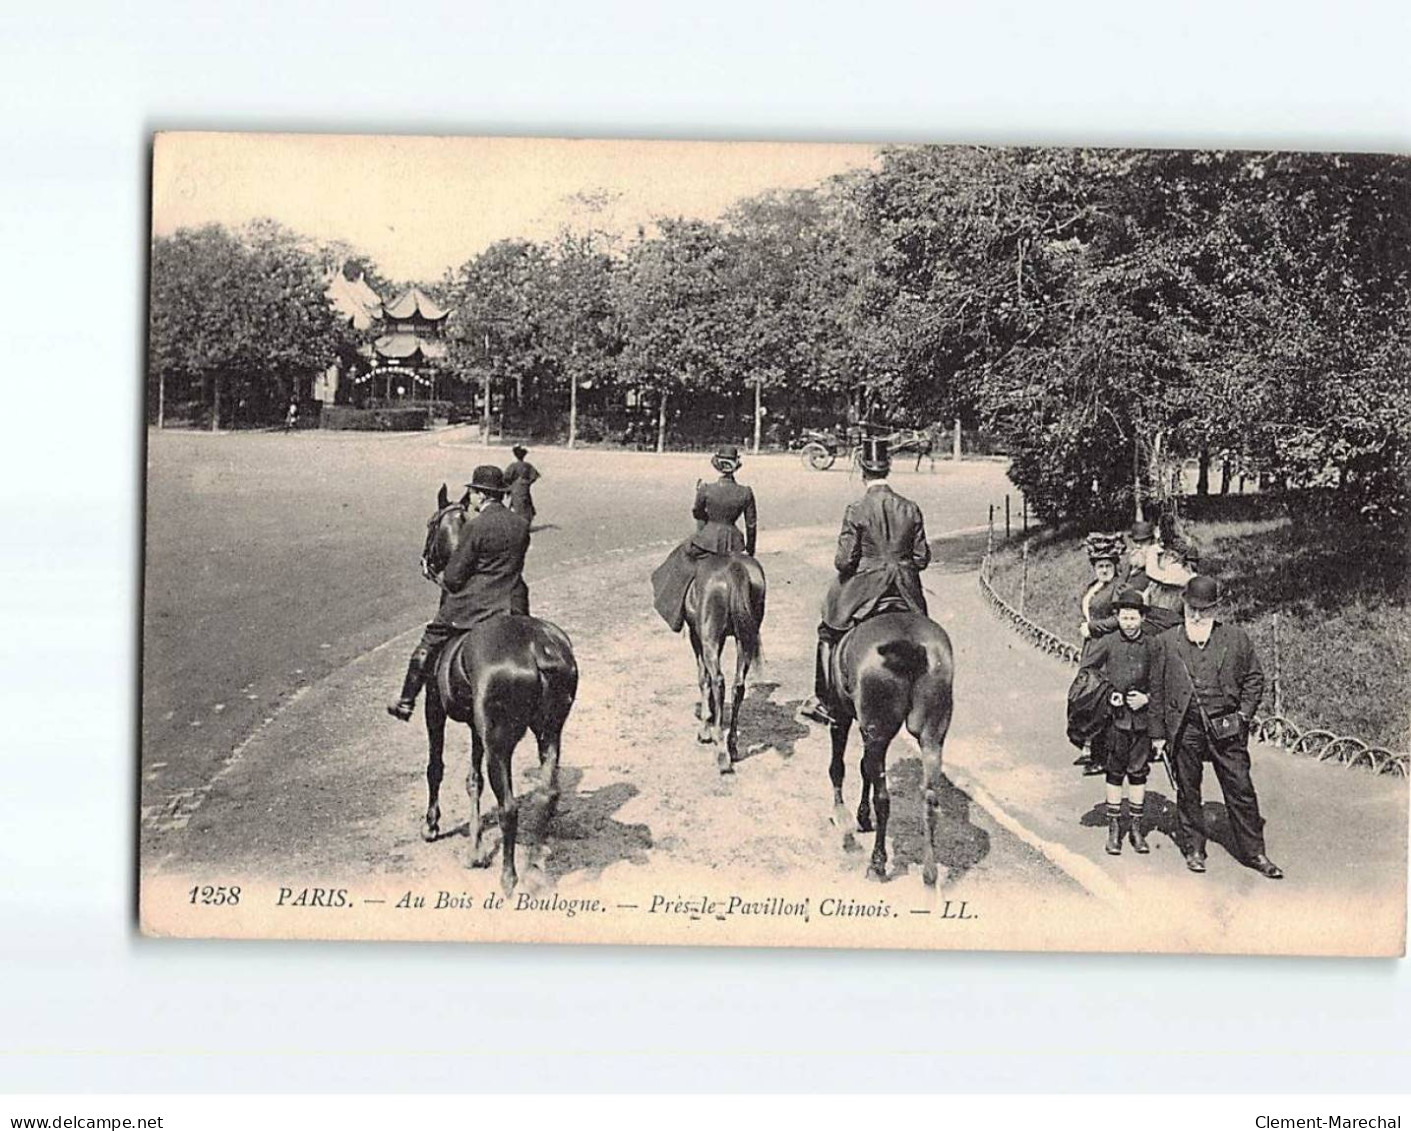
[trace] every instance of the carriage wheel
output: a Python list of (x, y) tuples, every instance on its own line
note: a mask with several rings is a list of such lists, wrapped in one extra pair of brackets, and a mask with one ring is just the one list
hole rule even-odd
[(814, 470), (821, 471), (829, 469), (835, 461), (836, 455), (821, 443), (811, 442), (803, 447), (801, 455), (806, 466)]

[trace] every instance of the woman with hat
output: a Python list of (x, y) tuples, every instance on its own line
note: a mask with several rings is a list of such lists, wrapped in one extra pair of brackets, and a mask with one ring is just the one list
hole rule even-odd
[(440, 648), (452, 637), (499, 613), (528, 614), (528, 591), (522, 575), (529, 542), (528, 523), (502, 506), (507, 489), (501, 469), (494, 465), (476, 466), (467, 490), (466, 506), (476, 514), (463, 528), (463, 536), (438, 580), (442, 592), (437, 616), (429, 623), (410, 659), (400, 697), (387, 707), (388, 713), (405, 722), (412, 715), (418, 693), (432, 671)]
[(1143, 829), (1145, 792), (1151, 756), (1151, 746), (1147, 719), (1152, 665), (1151, 642), (1143, 630), (1144, 600), (1139, 592), (1124, 587), (1113, 600), (1118, 631), (1091, 639), (1085, 647), (1079, 671), (1092, 670), (1102, 678), (1107, 689), (1109, 713), (1094, 750), (1101, 749), (1106, 780), (1107, 854), (1120, 855), (1123, 842), (1121, 825), (1123, 788), (1127, 788), (1131, 843), (1138, 854), (1150, 852)]
[(541, 476), (540, 472), (531, 464), (526, 461), (528, 450), (522, 445), (517, 445), (512, 449), (515, 459), (504, 469), (504, 480), (509, 489), (509, 507), (512, 512), (521, 516), (532, 526), (536, 512), (530, 488)]
[(1116, 576), (1121, 555), (1121, 536), (1090, 532), (1084, 543), (1095, 575), (1078, 599), (1083, 617), (1078, 634), (1086, 641), (1116, 631), (1118, 624), (1113, 603), (1121, 585)]
[[(753, 489), (736, 481), (735, 474), (743, 463), (736, 445), (722, 445), (711, 458), (711, 464), (720, 474), (714, 483), (698, 481), (692, 511), (697, 524), (697, 530), (674, 549), (652, 575), (655, 608), (674, 632), (679, 632), (684, 621), (684, 601), (699, 559), (710, 554), (725, 554), (742, 551), (750, 555), (755, 553), (757, 526), (757, 510)], [(743, 516), (745, 527), (743, 535), (736, 523)]]
[(1145, 595), (1148, 603), (1147, 626), (1152, 635), (1160, 634), (1181, 623), (1185, 585), (1195, 576), (1199, 561), (1199, 551), (1193, 542), (1173, 536), (1169, 541), (1157, 544), (1147, 559), (1146, 575), (1148, 579)]
[[(1088, 534), (1084, 541), (1094, 576), (1079, 598), (1082, 617), (1078, 632), (1084, 642), (1083, 655), (1087, 653), (1090, 643), (1117, 630), (1118, 622), (1114, 606), (1115, 597), (1122, 587), (1116, 575), (1121, 555), (1121, 537), (1095, 532)], [(1083, 767), (1085, 776), (1095, 776), (1105, 772), (1106, 761), (1102, 733), (1091, 738), (1088, 750), (1073, 763)]]

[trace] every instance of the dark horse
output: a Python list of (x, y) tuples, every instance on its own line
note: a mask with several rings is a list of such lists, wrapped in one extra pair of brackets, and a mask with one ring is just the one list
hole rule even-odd
[[(766, 584), (762, 568), (756, 559), (742, 551), (728, 554), (708, 555), (698, 561), (693, 582), (687, 590), (684, 607), (685, 621), (697, 662), (701, 701), (697, 712), (700, 719), (698, 742), (716, 744), (718, 770), (723, 774), (733, 773), (733, 763), (738, 756), (737, 733), (739, 709), (744, 697), (747, 672), (760, 655), (760, 630), (765, 610)], [(725, 709), (725, 685), (721, 662), (725, 639), (731, 635), (736, 641), (735, 675), (729, 727), (722, 744), (722, 731)]]
[[(938, 873), (935, 850), (935, 832), (941, 782), (942, 750), (953, 713), (953, 653), (949, 637), (941, 627), (921, 614), (907, 610), (883, 612), (862, 622), (841, 641), (835, 653), (836, 719), (831, 728), (832, 752), (830, 775), (834, 792), (834, 823), (844, 830), (844, 849), (856, 849), (855, 830), (872, 831), (875, 810), (876, 830), (869, 875), (886, 879), (886, 836), (891, 803), (886, 778), (886, 756), (892, 740), (904, 724), (919, 745), (923, 766), (923, 793), (925, 813), (924, 883), (934, 886)], [(857, 721), (863, 738), (862, 791), (855, 825), (843, 802), (844, 758), (853, 721)]]
[[(472, 867), (488, 867), (495, 846), (483, 847), (480, 799), (484, 785), (481, 763), (488, 752), (488, 773), (498, 804), (503, 853), (502, 886), (507, 895), (518, 885), (515, 860), (519, 805), (513, 790), (511, 759), (526, 730), (532, 730), (538, 743), (542, 808), (534, 829), (535, 843), (542, 845), (544, 829), (557, 804), (561, 732), (577, 695), (578, 671), (569, 638), (560, 628), (542, 619), (505, 613), (488, 619), (444, 645), (426, 689), (425, 718), (429, 743), (427, 776), (429, 799), (423, 836), (434, 841), (440, 833), (439, 790), (444, 770), (443, 753), (447, 718), (469, 724), (471, 731), (471, 762), (466, 784), (471, 803)], [(438, 510), (430, 521), (421, 563), (422, 573), (433, 581), (443, 572), (472, 516), (467, 512), (468, 495), (452, 505), (443, 484), (438, 497)]]

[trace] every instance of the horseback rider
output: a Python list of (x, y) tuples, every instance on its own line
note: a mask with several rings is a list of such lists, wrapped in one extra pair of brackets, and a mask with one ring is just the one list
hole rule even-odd
[(389, 714), (405, 722), (411, 717), (419, 691), (432, 672), (440, 648), (453, 637), (500, 613), (528, 614), (528, 590), (522, 576), (529, 539), (529, 523), (502, 505), (507, 488), (500, 468), (492, 465), (477, 466), (468, 485), (468, 505), (475, 515), (463, 528), (461, 540), (438, 581), (442, 591), (439, 609), (412, 654), (399, 698), (387, 706)]
[[(680, 632), (684, 619), (684, 602), (699, 560), (711, 554), (728, 554), (742, 551), (752, 557), (755, 552), (757, 529), (757, 512), (754, 494), (751, 488), (736, 481), (735, 474), (743, 463), (736, 445), (721, 445), (712, 457), (711, 464), (719, 473), (719, 479), (711, 483), (698, 481), (692, 511), (697, 524), (697, 530), (675, 548), (653, 573), (654, 607), (674, 632)], [(736, 522), (742, 515), (746, 524), (743, 536)]]
[(922, 513), (916, 503), (894, 492), (886, 480), (891, 467), (887, 440), (870, 437), (864, 441), (859, 465), (868, 488), (862, 498), (848, 505), (844, 515), (834, 563), (837, 574), (826, 595), (818, 636), (814, 693), (801, 708), (802, 716), (831, 725), (835, 700), (831, 669), (834, 649), (852, 626), (873, 614), (885, 603), (896, 602), (915, 612), (928, 615), (919, 575), (931, 562)]

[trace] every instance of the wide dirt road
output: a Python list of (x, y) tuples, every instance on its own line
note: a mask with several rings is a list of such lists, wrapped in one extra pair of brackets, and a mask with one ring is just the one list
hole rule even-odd
[[(1405, 785), (1255, 752), (1272, 853), (1291, 873), (1281, 886), (1257, 878), (1214, 846), (1209, 876), (1187, 875), (1171, 840), (1170, 792), (1154, 779), (1155, 853), (1108, 859), (1093, 815), (1102, 786), (1076, 776), (1062, 731), (1063, 691), (1072, 672), (1032, 651), (987, 612), (975, 587), (983, 533), (940, 538), (926, 582), (934, 614), (957, 646), (957, 712), (945, 759), (949, 780), (939, 854), (947, 872), (938, 897), (920, 884), (919, 760), (905, 736), (892, 748), (891, 882), (865, 883), (865, 855), (845, 853), (829, 821), (828, 736), (794, 717), (811, 681), (813, 627), (842, 507), (861, 487), (842, 472), (811, 473), (786, 456), (749, 460), (743, 475), (761, 497), (760, 557), (770, 581), (764, 660), (741, 715), (742, 760), (733, 776), (718, 775), (711, 750), (695, 743), (695, 672), (688, 645), (651, 612), (648, 576), (669, 545), (690, 528), (689, 501), (703, 458), (545, 451), (530, 456), (544, 472), (529, 570), (534, 609), (572, 635), (584, 678), (564, 739), (564, 802), (549, 831), (545, 874), (562, 897), (615, 900), (598, 916), (559, 919), (547, 938), (1140, 949), (1395, 950), (1404, 929)], [(458, 835), (423, 844), (425, 739), (420, 725), (400, 726), (382, 712), (436, 593), (415, 572), (425, 516), (440, 480), (463, 481), (487, 453), (455, 432), (415, 438), (159, 436), (152, 446), (143, 839), (146, 876), (171, 888), (240, 879), (287, 887), (352, 885), (362, 913), (333, 921), (230, 916), (185, 921), (179, 929), (201, 932), (538, 939), (548, 930), (533, 914), (498, 920), (376, 918), (404, 891), (486, 897), (499, 874), (465, 869), (469, 843)], [(667, 925), (644, 910), (652, 902), (745, 891), (803, 899), (883, 903), (889, 923), (756, 923), (685, 914)], [(932, 534), (980, 527), (1008, 487), (998, 463), (939, 464), (934, 474), (898, 469), (894, 486), (923, 505)], [(466, 818), (464, 737), (449, 741), (442, 826), (454, 831)], [(532, 747), (525, 743), (515, 761), (519, 793), (534, 786)], [(1206, 790), (1218, 834), (1223, 809), (1213, 782)], [(964, 900), (974, 921), (939, 921)], [(854, 804), (859, 784), (853, 750), (846, 796)]]

